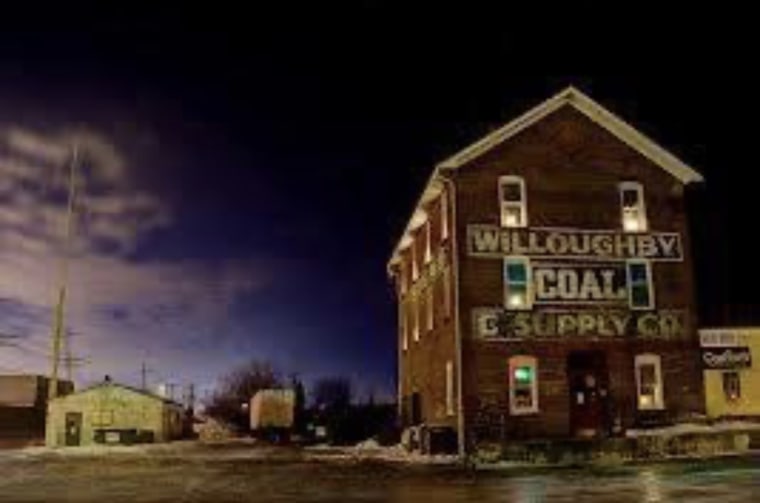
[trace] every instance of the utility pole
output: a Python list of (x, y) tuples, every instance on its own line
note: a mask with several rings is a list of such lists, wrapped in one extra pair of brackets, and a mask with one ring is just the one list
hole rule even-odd
[(57, 299), (53, 315), (52, 344), (52, 364), (50, 384), (48, 390), (48, 399), (54, 399), (58, 393), (58, 379), (62, 338), (64, 330), (64, 309), (66, 298), (68, 275), (69, 247), (73, 231), (73, 217), (76, 192), (76, 180), (75, 173), (78, 160), (78, 146), (74, 144), (69, 168), (68, 191), (68, 198), (65, 223), (65, 230), (62, 254), (58, 266), (59, 283)]
[(143, 361), (141, 367), (141, 383), (142, 389), (147, 391), (148, 388), (147, 383), (147, 374), (153, 370), (148, 368), (145, 361)]

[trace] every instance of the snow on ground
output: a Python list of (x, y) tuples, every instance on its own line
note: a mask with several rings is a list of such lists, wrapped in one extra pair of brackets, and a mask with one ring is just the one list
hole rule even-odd
[(692, 423), (684, 423), (668, 427), (639, 430), (631, 429), (626, 432), (626, 437), (633, 438), (655, 436), (669, 437), (682, 435), (695, 434), (704, 434), (730, 432), (739, 432), (760, 431), (760, 423), (744, 421), (722, 421), (711, 425)]
[(429, 455), (408, 451), (400, 444), (389, 446), (381, 446), (375, 439), (368, 439), (350, 447), (341, 447), (322, 445), (305, 448), (306, 459), (324, 461), (373, 461), (397, 463), (432, 465), (449, 465), (456, 464), (460, 459), (455, 455)]

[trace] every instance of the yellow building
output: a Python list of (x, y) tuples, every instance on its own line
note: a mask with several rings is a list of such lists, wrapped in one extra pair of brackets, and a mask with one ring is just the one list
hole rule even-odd
[(107, 381), (75, 393), (49, 401), (46, 428), (46, 445), (53, 447), (64, 446), (90, 445), (97, 443), (116, 443), (163, 442), (180, 438), (183, 430), (183, 409), (180, 404), (145, 391)]
[(704, 377), (706, 412), (710, 418), (760, 416), (760, 327), (754, 328), (713, 328), (700, 330), (701, 355)]

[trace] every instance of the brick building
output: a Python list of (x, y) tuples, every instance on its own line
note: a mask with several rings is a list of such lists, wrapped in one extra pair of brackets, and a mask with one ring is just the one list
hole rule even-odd
[(692, 263), (684, 194), (686, 185), (703, 180), (698, 173), (576, 89), (570, 87), (436, 166), (388, 264), (398, 295), (399, 401), (402, 424), (447, 427), (457, 432), (460, 453), (480, 443), (532, 438), (591, 437), (613, 434), (630, 427), (665, 423), (704, 411)]

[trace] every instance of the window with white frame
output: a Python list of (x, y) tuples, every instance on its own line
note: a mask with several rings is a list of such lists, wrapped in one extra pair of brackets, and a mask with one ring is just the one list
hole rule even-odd
[(413, 340), (417, 343), (420, 339), (420, 324), (419, 307), (419, 303), (418, 298), (414, 298), (411, 303), (411, 308), (412, 312), (411, 314), (412, 332)]
[(498, 188), (500, 208), (500, 219), (502, 227), (523, 227), (527, 226), (527, 207), (525, 185), (524, 179), (517, 176), (501, 176), (498, 182)]
[(504, 294), (504, 305), (509, 310), (526, 310), (532, 308), (532, 298), (531, 275), (529, 260), (527, 257), (506, 257), (503, 262)]
[(445, 388), (446, 392), (445, 396), (446, 402), (446, 414), (450, 416), (454, 415), (454, 369), (453, 362), (449, 360), (446, 362), (445, 371)]
[(427, 331), (432, 331), (434, 327), (434, 289), (432, 283), (427, 289), (426, 302), (426, 327)]
[(651, 264), (648, 260), (633, 259), (626, 262), (626, 277), (629, 300), (629, 308), (636, 310), (645, 310), (654, 308), (654, 291)]
[(413, 238), (411, 246), (411, 277), (413, 282), (417, 280), (419, 276), (419, 270), (417, 260), (417, 246), (416, 239)]
[(635, 374), (637, 394), (637, 406), (639, 410), (660, 410), (664, 408), (663, 387), (661, 371), (661, 359), (659, 355), (653, 354), (641, 354), (635, 356)]
[(408, 279), (407, 268), (402, 260), (399, 269), (399, 277), (400, 289), (401, 295), (405, 295), (408, 290)]
[(625, 232), (642, 232), (647, 231), (648, 227), (644, 197), (643, 186), (637, 182), (622, 182), (619, 186), (620, 196), (622, 227)]
[(537, 358), (530, 356), (520, 355), (509, 358), (509, 406), (511, 415), (520, 415), (537, 413), (539, 411), (538, 400), (538, 377)]
[(440, 208), (441, 236), (441, 241), (445, 241), (448, 237), (449, 233), (449, 226), (448, 203), (448, 196), (445, 190), (441, 192), (440, 201)]
[(725, 399), (730, 402), (738, 401), (741, 397), (741, 381), (739, 372), (735, 371), (726, 371), (722, 373), (722, 386)]
[(399, 311), (399, 330), (401, 334), (402, 340), (402, 347), (403, 351), (408, 351), (408, 332), (407, 319), (406, 306), (402, 305)]
[(432, 234), (431, 230), (432, 224), (429, 216), (425, 224), (425, 228), (424, 232), (425, 238), (424, 263), (427, 264), (432, 260)]
[(448, 319), (450, 317), (452, 308), (452, 300), (451, 267), (447, 265), (444, 269), (442, 277), (443, 279), (444, 312), (444, 317)]

